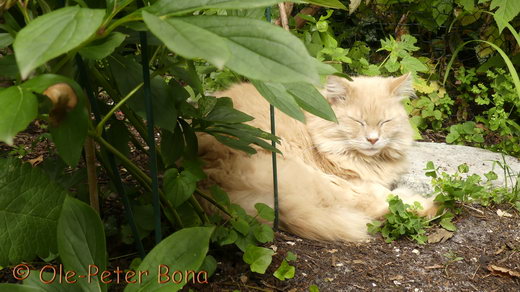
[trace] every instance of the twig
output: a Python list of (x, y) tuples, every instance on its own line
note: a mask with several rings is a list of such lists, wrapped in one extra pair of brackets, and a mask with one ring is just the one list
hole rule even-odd
[(466, 205), (464, 204), (463, 206), (470, 209), (475, 211), (481, 214), (485, 214), (484, 212), (480, 210), (475, 208), (468, 205)]
[(87, 137), (85, 141), (84, 150), (85, 148), (85, 161), (87, 169), (87, 175), (89, 194), (90, 201), (90, 205), (98, 214), (100, 213), (99, 202), (99, 197), (97, 185), (97, 180), (95, 160), (95, 149), (94, 144), (91, 138)]
[(280, 15), (281, 25), (284, 29), (289, 31), (288, 21), (288, 17), (285, 4), (284, 2), (278, 4)]

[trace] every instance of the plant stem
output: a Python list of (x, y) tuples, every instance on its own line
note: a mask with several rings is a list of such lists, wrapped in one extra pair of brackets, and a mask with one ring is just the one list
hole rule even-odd
[(87, 168), (87, 175), (89, 192), (90, 204), (93, 209), (99, 214), (100, 213), (99, 202), (99, 197), (97, 185), (97, 179), (95, 161), (95, 149), (94, 144), (91, 138), (87, 137), (84, 147), (85, 151), (85, 161)]
[[(100, 136), (97, 136), (95, 133), (91, 132), (89, 134), (91, 137), (116, 156), (127, 169), (138, 181), (147, 191), (151, 191), (151, 178), (145, 173), (137, 166), (124, 155), (120, 152), (104, 139)], [(183, 227), (182, 221), (179, 215), (171, 203), (166, 197), (163, 192), (159, 189), (159, 195), (164, 207), (171, 211), (175, 218), (177, 222), (178, 226)]]
[(208, 195), (197, 189), (195, 192), (196, 194), (200, 196), (204, 199), (212, 204), (220, 210), (227, 215), (231, 217), (233, 215), (230, 213), (221, 205)]
[(110, 118), (114, 113), (116, 111), (126, 102), (143, 86), (143, 83), (140, 83), (113, 107), (112, 108), (104, 117), (98, 124), (96, 127), (96, 132), (98, 136), (100, 136), (102, 131), (105, 124)]

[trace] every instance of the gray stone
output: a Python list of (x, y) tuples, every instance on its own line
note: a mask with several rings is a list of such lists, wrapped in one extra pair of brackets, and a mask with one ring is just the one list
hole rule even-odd
[(432, 161), (436, 167), (440, 167), (439, 171), (451, 174), (455, 173), (459, 165), (465, 163), (469, 165), (469, 174), (477, 174), (484, 178), (484, 174), (492, 170), (498, 175), (498, 179), (494, 183), (501, 186), (504, 186), (504, 172), (497, 162), (506, 163), (511, 169), (515, 176), (520, 173), (520, 160), (516, 158), (478, 148), (458, 145), (448, 145), (444, 143), (416, 142), (409, 155), (410, 164), (410, 169), (409, 173), (403, 176), (399, 184), (407, 187), (420, 193), (431, 193), (433, 190), (431, 184), (431, 178), (426, 176), (424, 169), (428, 161)]

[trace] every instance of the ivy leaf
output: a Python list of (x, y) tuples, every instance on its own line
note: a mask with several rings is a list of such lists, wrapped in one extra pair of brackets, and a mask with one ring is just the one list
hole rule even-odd
[(401, 66), (403, 67), (403, 72), (428, 72), (428, 67), (419, 60), (416, 58), (411, 56), (407, 56), (403, 58), (401, 62)]
[(287, 279), (291, 279), (294, 277), (295, 273), (295, 267), (288, 264), (288, 262), (284, 259), (273, 275), (280, 280), (283, 281)]
[(257, 273), (264, 274), (266, 270), (271, 263), (274, 252), (273, 250), (262, 247), (258, 247), (253, 245), (248, 245), (244, 253), (243, 258), (244, 262), (250, 265), (251, 271)]
[(274, 210), (270, 207), (267, 205), (263, 203), (256, 203), (255, 206), (256, 211), (257, 209), (258, 215), (258, 216), (266, 220), (271, 222), (273, 221), (275, 217)]
[(196, 188), (196, 184), (198, 180), (197, 177), (187, 170), (183, 170), (180, 174), (176, 168), (171, 168), (166, 171), (164, 175), (164, 187), (166, 196), (174, 205), (176, 207), (180, 206), (183, 203), (192, 195)]
[(253, 233), (255, 237), (259, 242), (264, 243), (272, 241), (274, 237), (274, 233), (272, 228), (269, 226), (264, 224), (260, 224), (253, 227)]
[(494, 14), (494, 18), (497, 23), (499, 29), (499, 33), (503, 32), (502, 31), (510, 21), (520, 13), (520, 1), (516, 0), (492, 0), (490, 7), (490, 10), (493, 10), (498, 7)]

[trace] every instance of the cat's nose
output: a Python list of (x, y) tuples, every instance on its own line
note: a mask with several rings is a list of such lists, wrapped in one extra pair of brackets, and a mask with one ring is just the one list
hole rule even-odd
[(366, 138), (367, 140), (368, 141), (373, 145), (380, 139), (376, 138)]

